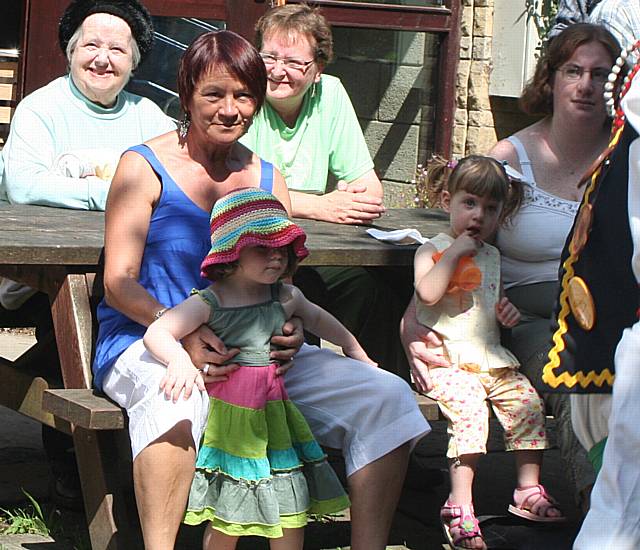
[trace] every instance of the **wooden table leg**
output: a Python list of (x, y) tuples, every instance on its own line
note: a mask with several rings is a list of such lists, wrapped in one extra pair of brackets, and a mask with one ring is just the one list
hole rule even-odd
[[(91, 543), (93, 550), (126, 550), (142, 547), (135, 528), (128, 529), (127, 514), (118, 512), (126, 508), (125, 499), (114, 469), (118, 463), (113, 431), (88, 430), (72, 425), (73, 437)], [(89, 299), (89, 292), (85, 275), (66, 274), (52, 300), (52, 313), (64, 384), (66, 389), (91, 388), (92, 316)]]
[(51, 308), (62, 374), (65, 388), (91, 388), (92, 315), (89, 299), (89, 293), (85, 275), (79, 274), (66, 274), (52, 301)]

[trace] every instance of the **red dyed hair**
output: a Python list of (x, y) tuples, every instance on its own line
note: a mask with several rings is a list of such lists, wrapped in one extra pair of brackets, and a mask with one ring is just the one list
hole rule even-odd
[(204, 33), (196, 38), (186, 50), (180, 62), (178, 73), (177, 88), (182, 109), (186, 114), (196, 86), (202, 77), (211, 69), (226, 70), (246, 86), (256, 100), (256, 114), (263, 105), (266, 93), (267, 77), (265, 66), (263, 61), (252, 44), (239, 35), (231, 31), (222, 30)]

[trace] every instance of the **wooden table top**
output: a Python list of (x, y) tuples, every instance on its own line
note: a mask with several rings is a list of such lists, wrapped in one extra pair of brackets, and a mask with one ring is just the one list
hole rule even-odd
[[(16, 205), (0, 202), (0, 265), (49, 265), (90, 267), (99, 265), (103, 247), (104, 212), (73, 210), (38, 206)], [(384, 244), (366, 234), (366, 226), (355, 226), (305, 220), (295, 220), (308, 234), (307, 246), (311, 252), (304, 265), (358, 265), (362, 266), (391, 265), (411, 265), (416, 247)], [(417, 228), (424, 237), (431, 237), (447, 227), (447, 214), (437, 210), (413, 209), (390, 209), (371, 226), (383, 230)]]

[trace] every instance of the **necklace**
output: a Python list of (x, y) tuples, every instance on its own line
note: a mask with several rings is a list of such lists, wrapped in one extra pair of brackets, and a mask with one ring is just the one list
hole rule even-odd
[(629, 56), (635, 50), (640, 49), (640, 39), (623, 49), (612, 68), (605, 85), (604, 97), (607, 111), (610, 117), (614, 119), (612, 127), (612, 135), (618, 129), (624, 125), (625, 117), (624, 113), (620, 105), (621, 100), (625, 96), (629, 89), (632, 81), (640, 69), (640, 61), (635, 64), (633, 68), (629, 70), (622, 83), (618, 97), (617, 102), (614, 98), (614, 92), (617, 87), (617, 82)]

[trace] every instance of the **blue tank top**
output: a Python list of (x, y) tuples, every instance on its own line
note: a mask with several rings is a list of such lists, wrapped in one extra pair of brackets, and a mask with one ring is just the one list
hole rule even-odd
[[(151, 149), (144, 144), (127, 149), (141, 155), (151, 166), (161, 182), (162, 188), (159, 201), (152, 214), (140, 268), (139, 283), (160, 303), (167, 307), (172, 307), (185, 300), (193, 289), (203, 289), (211, 283), (200, 276), (200, 265), (210, 248), (210, 213), (203, 210), (188, 197), (168, 174)], [(110, 307), (103, 299), (96, 310), (99, 326), (93, 370), (93, 382), (95, 387), (101, 391), (104, 377), (120, 355), (133, 343), (143, 337), (146, 328)], [(260, 187), (271, 193), (273, 182), (273, 165), (261, 159), (261, 174)]]

